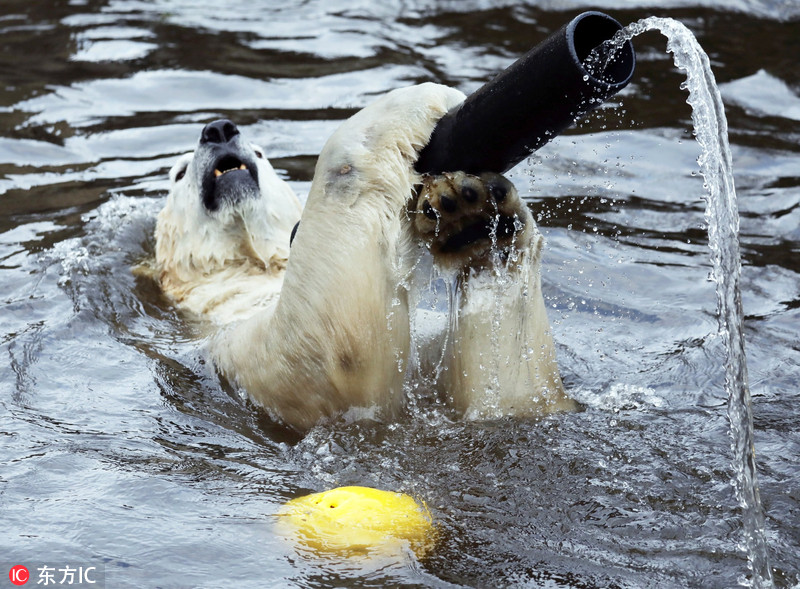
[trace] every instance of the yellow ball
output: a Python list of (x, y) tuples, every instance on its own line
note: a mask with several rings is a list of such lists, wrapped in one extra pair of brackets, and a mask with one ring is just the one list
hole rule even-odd
[(294, 539), (302, 546), (318, 553), (337, 553), (346, 555), (365, 554), (391, 555), (399, 553), (406, 542), (419, 558), (430, 549), (435, 541), (435, 530), (430, 513), (424, 503), (418, 504), (410, 495), (356, 486), (346, 486), (297, 498), (286, 503), (278, 513), (278, 527), (280, 533)]

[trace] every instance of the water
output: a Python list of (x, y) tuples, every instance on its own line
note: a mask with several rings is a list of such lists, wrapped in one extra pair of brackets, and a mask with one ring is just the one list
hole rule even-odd
[[(538, 420), (463, 421), (448, 413), (435, 398), (423, 397), (394, 423), (355, 413), (294, 439), (221, 383), (197, 348), (195, 328), (130, 269), (152, 254), (153, 217), (164, 199), (167, 167), (196, 141), (203, 123), (225, 115), (266, 148), (274, 165), (302, 196), (308, 189), (316, 153), (338, 123), (378, 94), (404, 84), (436, 79), (469, 92), (585, 7), (581, 4), (465, 1), (232, 3), (114, 0), (36, 2), (7, 0), (0, 11), (0, 341), (0, 501), (2, 562), (99, 564), (114, 587), (731, 587), (754, 582), (742, 537), (743, 510), (733, 485), (725, 377), (722, 367), (726, 345), (720, 330), (708, 251), (705, 190), (698, 169), (690, 113), (660, 36), (637, 35), (638, 73), (627, 91), (511, 171), (547, 238), (543, 281), (566, 386), (583, 404), (582, 411)], [(800, 184), (798, 180), (800, 75), (795, 57), (800, 14), (792, 3), (766, 1), (633, 4), (608, 0), (600, 6), (624, 23), (658, 14), (687, 24), (708, 53), (726, 105), (740, 216), (741, 289), (760, 495), (775, 586), (794, 587), (800, 583), (800, 417), (800, 295)], [(274, 536), (272, 514), (290, 497), (348, 483), (410, 492), (426, 501), (440, 524), (442, 543), (424, 562), (360, 563), (308, 560)]]
[(587, 67), (593, 75), (601, 75), (615, 58), (615, 49), (636, 36), (650, 30), (657, 30), (668, 38), (667, 50), (673, 54), (676, 67), (686, 72), (687, 79), (682, 88), (688, 89), (695, 135), (701, 151), (698, 161), (708, 194), (706, 212), (713, 267), (712, 276), (717, 288), (719, 335), (725, 342), (726, 353), (724, 362), (734, 460), (735, 485), (743, 513), (744, 544), (753, 574), (753, 587), (772, 587), (773, 583), (769, 560), (763, 513), (758, 489), (751, 404), (746, 362), (743, 313), (740, 286), (739, 221), (727, 124), (722, 100), (707, 56), (689, 29), (681, 23), (672, 19), (650, 17), (627, 26), (587, 58)]
[(713, 267), (713, 276), (717, 289), (720, 335), (726, 342), (725, 370), (729, 417), (731, 421), (737, 494), (743, 511), (745, 547), (753, 570), (753, 586), (769, 588), (773, 585), (765, 534), (763, 514), (758, 490), (753, 433), (753, 422), (745, 353), (744, 326), (740, 287), (740, 256), (738, 238), (739, 222), (732, 167), (732, 160), (727, 137), (727, 123), (721, 98), (707, 56), (686, 27), (674, 21), (652, 19), (640, 23), (646, 28), (656, 28), (669, 37), (668, 49), (674, 54), (676, 66), (686, 71), (696, 138), (702, 150), (698, 160), (709, 196), (706, 210)]

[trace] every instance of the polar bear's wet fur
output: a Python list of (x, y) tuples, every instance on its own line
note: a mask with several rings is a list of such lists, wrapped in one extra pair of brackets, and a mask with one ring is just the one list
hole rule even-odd
[[(460, 92), (432, 83), (391, 91), (344, 122), (328, 140), (319, 157), (307, 202), (289, 256), (291, 231), (301, 216), (300, 204), (290, 188), (275, 173), (259, 148), (247, 144), (230, 121), (207, 126), (195, 153), (184, 155), (171, 170), (171, 191), (156, 225), (156, 263), (162, 289), (179, 307), (203, 318), (209, 328), (209, 351), (219, 371), (242, 388), (277, 420), (302, 431), (351, 407), (377, 407), (390, 415), (401, 407), (411, 345), (409, 284), (423, 244), (432, 252), (435, 262), (458, 274), (458, 317), (447, 332), (446, 370), (439, 370), (436, 385), (459, 411), (474, 418), (540, 414), (573, 407), (561, 385), (540, 286), (541, 238), (531, 214), (503, 177), (474, 178), (460, 174), (421, 179), (412, 166), (440, 117), (465, 98)], [(503, 267), (503, 287), (496, 287), (498, 258)]]

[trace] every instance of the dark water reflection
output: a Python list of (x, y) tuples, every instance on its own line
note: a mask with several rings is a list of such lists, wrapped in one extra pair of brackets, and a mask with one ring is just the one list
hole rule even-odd
[[(578, 2), (269, 2), (162, 0), (4, 0), (0, 9), (0, 416), (0, 509), (3, 515), (2, 563), (103, 562), (110, 587), (413, 587), (731, 587), (747, 576), (731, 476), (729, 443), (707, 243), (689, 108), (661, 36), (637, 37), (639, 62), (635, 81), (617, 101), (543, 149), (511, 174), (548, 235), (546, 290), (565, 379), (585, 410), (538, 421), (454, 422), (434, 407), (416, 405), (399, 423), (341, 420), (293, 440), (220, 382), (193, 343), (194, 327), (173, 311), (150, 283), (129, 271), (152, 251), (151, 233), (172, 160), (193, 146), (203, 122), (229, 116), (266, 149), (275, 166), (300, 194), (307, 192), (317, 152), (339, 122), (386, 90), (431, 79), (470, 91), (584, 7)], [(743, 288), (760, 481), (777, 584), (788, 588), (800, 583), (800, 344), (800, 65), (800, 10), (794, 2), (667, 2), (655, 8), (610, 0), (601, 6), (624, 23), (652, 15), (677, 17), (693, 30), (710, 56), (726, 102), (742, 220)], [(426, 500), (441, 524), (441, 547), (424, 562), (379, 563), (315, 562), (300, 557), (273, 535), (270, 516), (290, 496), (343, 483), (409, 491)]]

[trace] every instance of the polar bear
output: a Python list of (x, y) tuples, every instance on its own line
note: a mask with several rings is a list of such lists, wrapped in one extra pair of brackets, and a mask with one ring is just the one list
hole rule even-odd
[(421, 178), (413, 165), (440, 117), (464, 99), (462, 92), (430, 83), (391, 91), (344, 122), (327, 141), (319, 157), (305, 208), (272, 168), (259, 147), (246, 143), (235, 124), (224, 119), (205, 126), (196, 150), (180, 158), (170, 172), (171, 190), (156, 225), (156, 268), (161, 288), (177, 306), (202, 318), (208, 328), (208, 350), (219, 372), (242, 388), (275, 419), (301, 432), (328, 418), (354, 407), (377, 407), (390, 415), (402, 406), (412, 344), (413, 301), (409, 295), (421, 251), (430, 251), (435, 264), (456, 276), (456, 308), (442, 337), (446, 340), (445, 366), (438, 372), (436, 385), (457, 410), (472, 418), (541, 414), (574, 408), (562, 386), (540, 284), (542, 238), (529, 211), (510, 182), (499, 174), (472, 176), (459, 172)]

